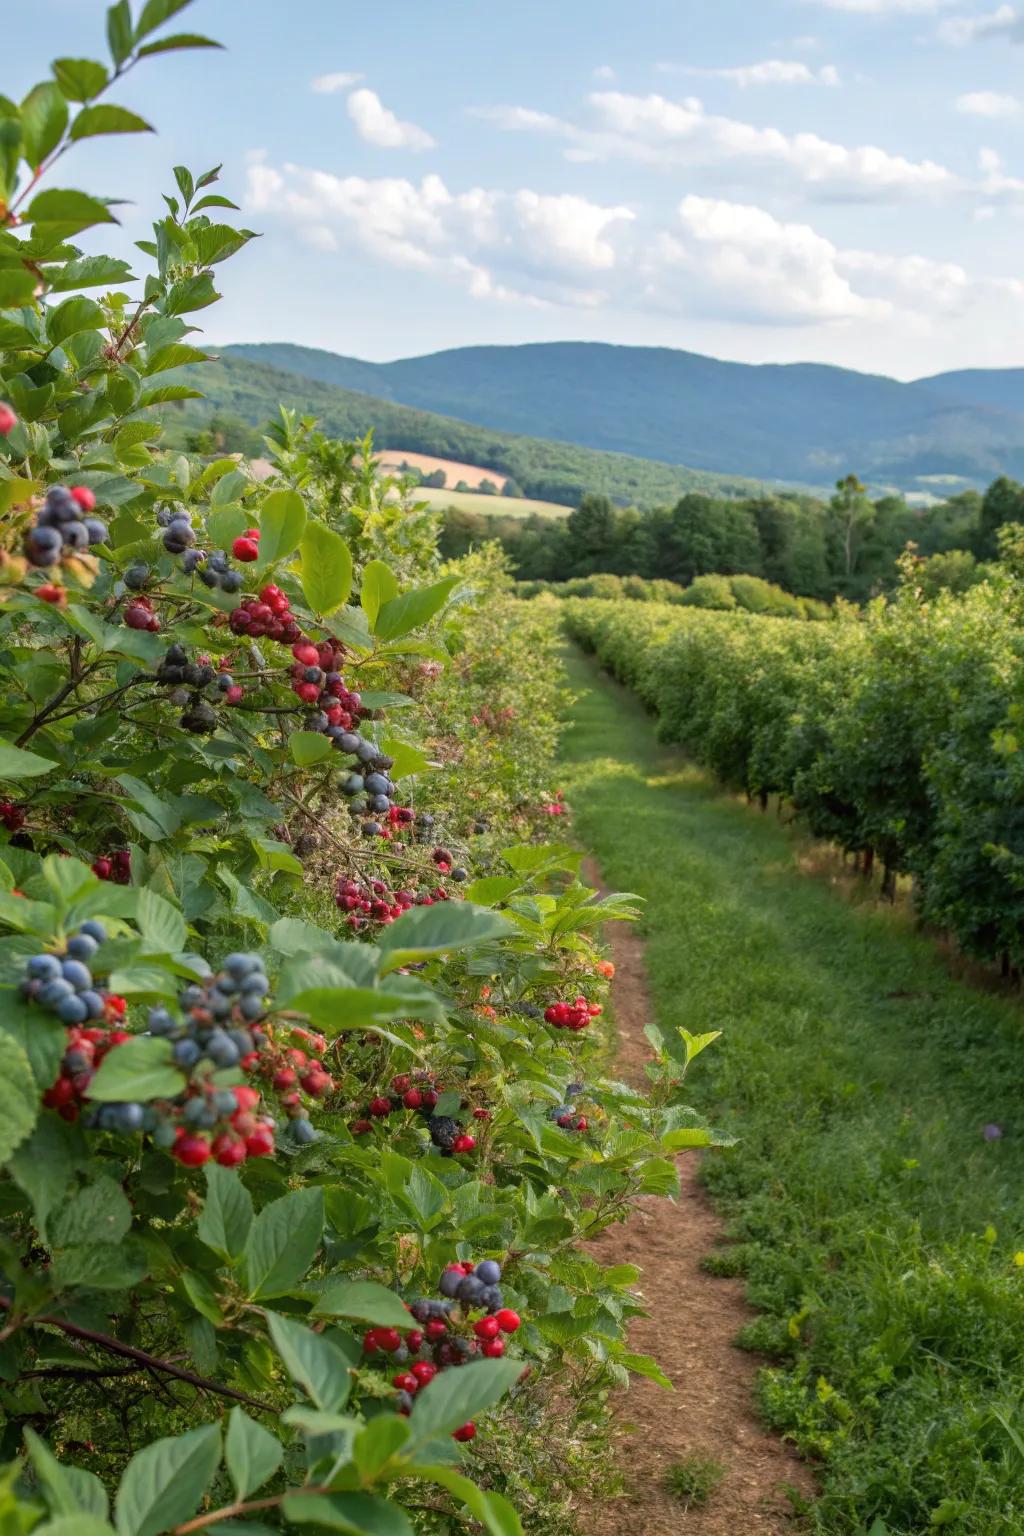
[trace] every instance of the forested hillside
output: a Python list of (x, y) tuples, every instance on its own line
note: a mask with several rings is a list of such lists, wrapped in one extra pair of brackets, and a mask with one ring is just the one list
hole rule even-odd
[(522, 492), (542, 500), (575, 505), (586, 490), (602, 492), (620, 504), (650, 506), (674, 500), (692, 489), (723, 495), (743, 495), (760, 487), (738, 475), (714, 474), (537, 437), (518, 437), (419, 409), (414, 409), (235, 356), (227, 356), (190, 369), (188, 382), (206, 397), (175, 402), (166, 412), (171, 441), (187, 446), (259, 453), (263, 425), (278, 417), (282, 405), (317, 417), (327, 431), (342, 438), (360, 438), (372, 429), (377, 447), (421, 452), (490, 468), (511, 478)]
[(668, 348), (625, 347), (590, 343), (547, 343), (530, 345), (469, 347), (378, 365), (307, 347), (266, 343), (226, 349), (230, 353), (335, 385), (507, 431), (542, 436), (720, 473), (825, 484), (854, 468), (872, 482), (908, 490), (926, 488), (934, 476), (950, 475), (980, 486), (1000, 474), (1024, 474), (1024, 391), (1019, 370), (998, 370), (942, 375), (912, 384), (842, 368), (813, 364), (747, 366)]

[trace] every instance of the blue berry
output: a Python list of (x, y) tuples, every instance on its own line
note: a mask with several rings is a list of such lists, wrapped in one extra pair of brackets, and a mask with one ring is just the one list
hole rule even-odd
[(66, 953), (70, 958), (84, 962), (90, 961), (97, 951), (99, 946), (96, 940), (86, 933), (79, 933), (68, 940), (66, 947)]
[(175, 1032), (177, 1025), (176, 1021), (167, 1009), (161, 1006), (157, 1006), (150, 1009), (148, 1020), (149, 1032), (158, 1037), (168, 1036)]
[(471, 1306), (479, 1303), (486, 1288), (484, 1284), (474, 1274), (462, 1277), (455, 1294), (458, 1300)]
[(73, 995), (75, 990), (71, 983), (61, 976), (45, 983), (39, 994), (38, 1000), (47, 1007), (55, 1008), (58, 1003), (64, 999)]
[(298, 1118), (291, 1123), (291, 1133), (294, 1140), (301, 1145), (309, 1144), (318, 1140), (318, 1133), (309, 1120), (304, 1118)]
[(90, 545), (105, 543), (109, 537), (107, 525), (102, 520), (95, 518), (86, 518), (85, 525), (88, 535), (88, 541)]
[(451, 1298), (455, 1298), (464, 1277), (458, 1270), (447, 1270), (442, 1274), (439, 1286), (442, 1295)]
[(172, 1051), (172, 1057), (177, 1066), (188, 1069), (195, 1065), (202, 1053), (200, 1045), (194, 1040), (189, 1038), (185, 1038), (175, 1042)]
[(475, 1273), (479, 1280), (486, 1286), (497, 1285), (501, 1278), (501, 1267), (495, 1260), (484, 1260), (476, 1266)]
[(92, 974), (88, 967), (77, 959), (65, 959), (61, 967), (63, 978), (77, 991), (83, 990), (92, 986)]
[(55, 1010), (59, 1019), (64, 1023), (70, 1025), (81, 1023), (87, 1019), (89, 1012), (88, 1006), (81, 996), (73, 994), (60, 999)]
[(105, 1012), (105, 1006), (103, 998), (96, 990), (87, 989), (78, 994), (79, 1000), (86, 1006), (88, 1019), (98, 1019), (103, 1017)]
[(107, 937), (107, 933), (105, 927), (98, 920), (90, 919), (81, 924), (80, 933), (88, 936), (94, 939), (97, 944), (103, 943)]
[(51, 954), (40, 954), (29, 959), (27, 966), (27, 973), (29, 977), (39, 980), (48, 981), (61, 976), (61, 964), (57, 957)]

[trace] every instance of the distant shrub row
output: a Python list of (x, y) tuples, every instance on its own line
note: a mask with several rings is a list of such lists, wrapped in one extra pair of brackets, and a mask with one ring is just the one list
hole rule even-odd
[(677, 605), (575, 600), (565, 606), (568, 632), (657, 712), (661, 738), (675, 742), (724, 781), (763, 798), (776, 793), (793, 803), (813, 833), (884, 867), (884, 889), (893, 891), (898, 873), (910, 873), (921, 916), (952, 934), (967, 953), (1024, 970), (1024, 583), (1008, 570), (960, 595), (945, 591), (929, 601), (910, 558), (903, 565), (904, 585), (891, 603), (879, 598), (864, 614), (840, 604), (832, 624), (792, 625), (746, 614), (683, 610)]
[(774, 617), (807, 620), (827, 620), (833, 612), (829, 605), (815, 599), (795, 596), (774, 584), (754, 576), (703, 575), (698, 577), (687, 587), (671, 581), (599, 573), (562, 582), (533, 581), (519, 582), (517, 590), (522, 597), (531, 598), (546, 592), (558, 597), (617, 599), (671, 604), (724, 611), (737, 610)]

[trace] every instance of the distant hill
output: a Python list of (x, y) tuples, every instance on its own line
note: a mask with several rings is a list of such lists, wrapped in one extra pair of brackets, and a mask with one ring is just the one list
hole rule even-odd
[(206, 426), (215, 413), (259, 428), (278, 415), (281, 404), (317, 417), (329, 433), (349, 439), (362, 437), (372, 428), (377, 449), (394, 449), (409, 455), (413, 452), (493, 470), (512, 479), (527, 497), (575, 507), (584, 491), (603, 493), (620, 503), (646, 507), (673, 503), (689, 490), (736, 496), (760, 492), (764, 485), (738, 476), (706, 473), (671, 464), (495, 430), (343, 388), (230, 353), (217, 361), (188, 368), (188, 383), (204, 392), (205, 399), (184, 401), (164, 408), (172, 441), (183, 443), (188, 433)]
[(981, 486), (1000, 473), (1024, 475), (1024, 370), (967, 370), (910, 383), (818, 364), (745, 365), (671, 349), (564, 343), (469, 347), (380, 365), (286, 342), (227, 347), (224, 355), (275, 367), (333, 386), (507, 432), (558, 440), (713, 473), (820, 485), (852, 470), (873, 481), (913, 489), (928, 477), (945, 474)]

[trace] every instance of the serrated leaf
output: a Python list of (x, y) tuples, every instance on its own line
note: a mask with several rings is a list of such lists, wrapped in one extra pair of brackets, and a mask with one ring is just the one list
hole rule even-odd
[(351, 552), (342, 537), (320, 521), (307, 522), (300, 543), (300, 579), (306, 600), (315, 615), (328, 615), (346, 603), (351, 590), (353, 569)]
[(39, 1093), (28, 1054), (11, 1034), (0, 1034), (0, 1164), (4, 1163), (31, 1133), (37, 1121), (39, 1109)]
[(305, 505), (300, 495), (295, 491), (283, 489), (269, 493), (260, 510), (259, 521), (260, 538), (257, 570), (261, 572), (292, 553), (299, 545), (305, 531), (307, 517)]
[(220, 1462), (220, 1429), (218, 1424), (208, 1424), (179, 1436), (160, 1439), (145, 1447), (130, 1459), (119, 1488), (115, 1506), (116, 1523), (119, 1536), (157, 1536), (193, 1515)]
[(166, 1039), (147, 1036), (137, 1036), (111, 1049), (104, 1057), (87, 1090), (88, 1097), (99, 1103), (131, 1102), (174, 1097), (183, 1091), (185, 1080), (183, 1074), (173, 1063), (171, 1042)]
[(243, 1252), (253, 1219), (253, 1203), (248, 1191), (235, 1171), (208, 1162), (204, 1169), (207, 1187), (206, 1197), (196, 1228), (200, 1241), (229, 1261), (238, 1258)]
[(397, 639), (426, 624), (442, 609), (459, 581), (459, 577), (450, 577), (424, 588), (414, 589), (384, 602), (380, 608), (373, 626), (373, 633), (380, 639), (386, 641)]
[(34, 170), (38, 168), (60, 141), (68, 122), (68, 104), (58, 85), (50, 80), (35, 86), (22, 102), (20, 112), (23, 152), (25, 158)]
[(520, 1361), (499, 1359), (475, 1361), (457, 1370), (448, 1371), (438, 1375), (416, 1395), (410, 1419), (412, 1434), (410, 1449), (449, 1434), (491, 1406), (515, 1384), (522, 1370)]
[(267, 1322), (273, 1344), (292, 1381), (304, 1391), (317, 1408), (327, 1412), (335, 1412), (343, 1406), (348, 1397), (351, 1379), (348, 1360), (326, 1335), (319, 1334), (295, 1320), (268, 1311)]
[(285, 1195), (267, 1206), (259, 1213), (250, 1230), (244, 1252), (244, 1258), (249, 1294), (253, 1299), (264, 1299), (287, 1294), (306, 1273), (321, 1243), (323, 1224), (323, 1194), (320, 1188), (312, 1187)]
[(351, 1280), (332, 1285), (316, 1303), (312, 1315), (353, 1319), (376, 1326), (406, 1329), (410, 1327), (410, 1315), (399, 1297), (391, 1290), (377, 1282), (366, 1280)]
[(238, 1501), (243, 1501), (270, 1478), (280, 1465), (283, 1458), (283, 1448), (277, 1437), (246, 1415), (242, 1408), (236, 1405), (229, 1414), (225, 1442), (225, 1461)]
[(452, 902), (411, 908), (383, 931), (377, 942), (382, 953), (381, 974), (422, 959), (508, 936), (516, 931), (513, 924), (500, 913), (465, 902)]

